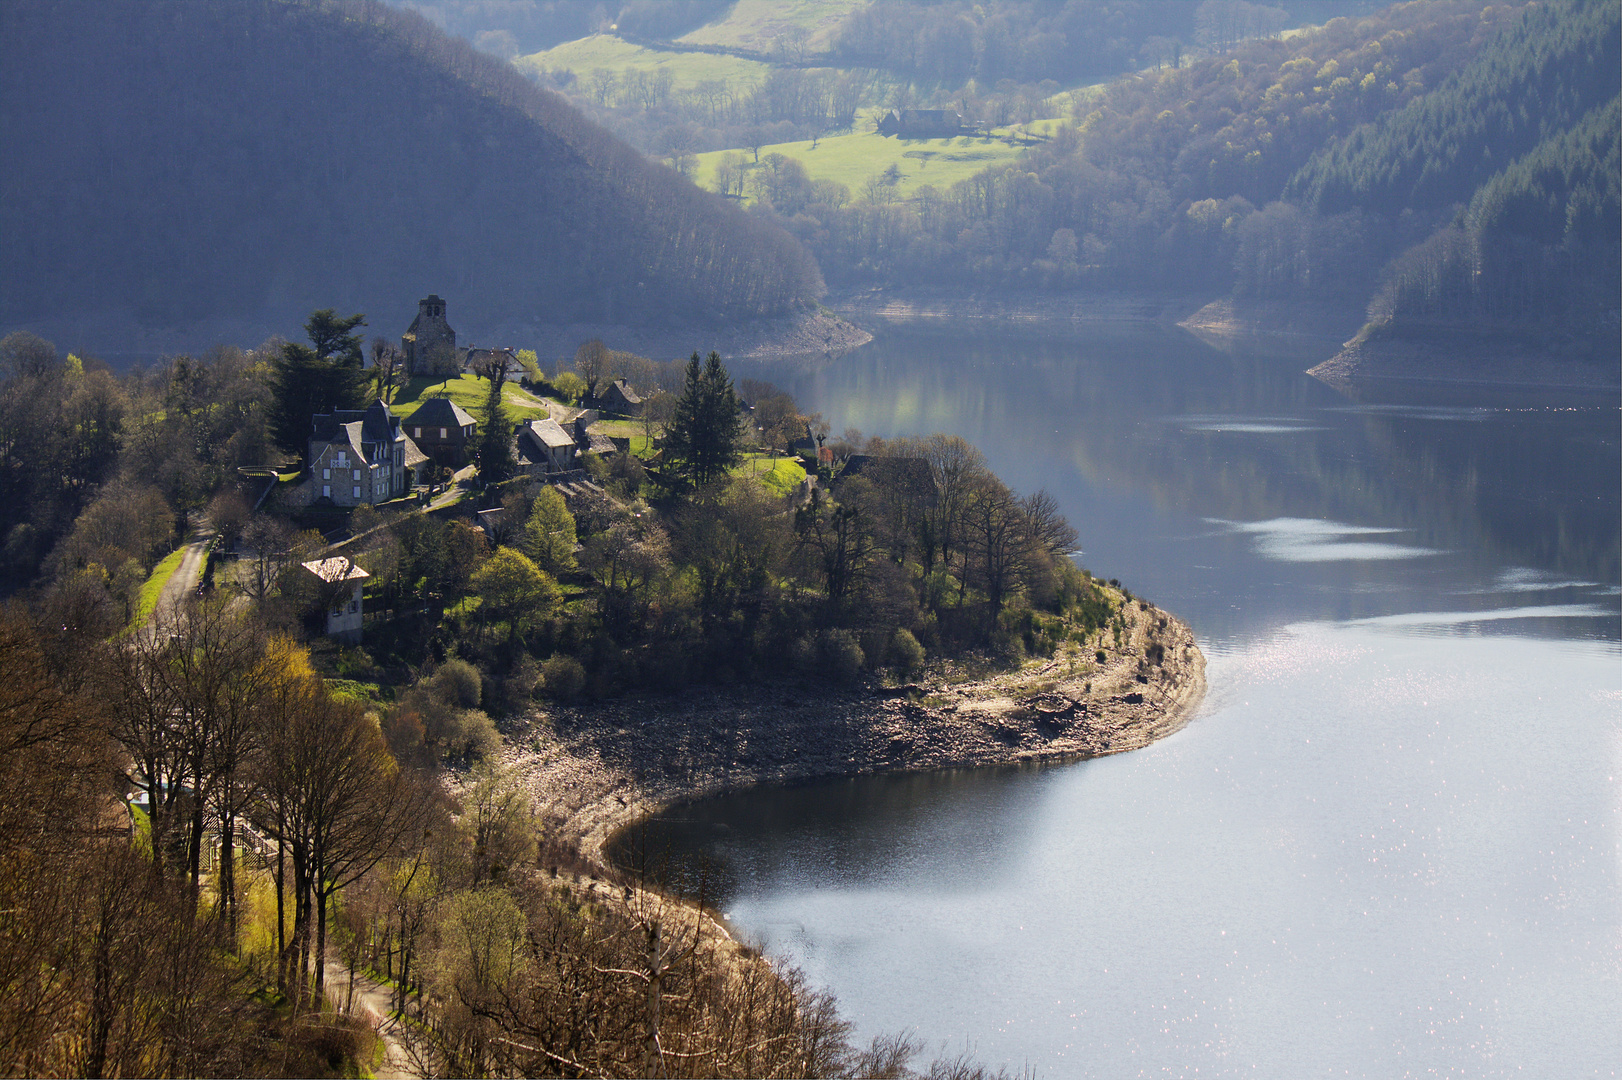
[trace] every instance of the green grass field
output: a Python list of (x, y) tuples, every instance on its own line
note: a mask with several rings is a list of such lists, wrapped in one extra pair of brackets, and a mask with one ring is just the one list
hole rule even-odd
[(737, 0), (723, 19), (698, 28), (679, 39), (682, 43), (733, 46), (763, 51), (771, 50), (777, 38), (789, 31), (804, 30), (807, 34), (807, 46), (813, 50), (822, 50), (827, 47), (839, 25), (850, 12), (865, 5), (866, 0)]
[(584, 81), (593, 70), (601, 68), (618, 72), (633, 70), (651, 73), (663, 69), (671, 73), (674, 91), (688, 90), (703, 81), (722, 80), (737, 88), (762, 81), (770, 67), (764, 63), (730, 56), (695, 53), (674, 53), (647, 49), (606, 34), (597, 34), (514, 60), (520, 68), (551, 70), (568, 69)]
[[(477, 420), (481, 419), (488, 392), (488, 381), (478, 376), (465, 373), (456, 378), (420, 377), (411, 379), (406, 386), (396, 391), (390, 405), (392, 411), (402, 418), (409, 417), (423, 399), (444, 395), (469, 412)], [(510, 418), (516, 422), (540, 418), (547, 415), (545, 407), (533, 404), (534, 398), (510, 381), (503, 388), (503, 398)]]
[[(989, 137), (960, 136), (949, 139), (903, 139), (878, 136), (870, 116), (859, 116), (852, 132), (823, 137), (814, 148), (809, 140), (760, 147), (761, 158), (773, 152), (799, 160), (813, 179), (835, 181), (846, 186), (855, 200), (862, 197), (865, 183), (894, 165), (901, 173), (895, 193), (901, 199), (910, 198), (920, 186), (931, 185), (942, 191), (990, 166), (1015, 162), (1024, 151), (1009, 129), (998, 129)], [(750, 151), (728, 150), (697, 155), (694, 182), (713, 191), (717, 166), (725, 154), (742, 154), (746, 168), (756, 168)], [(1046, 119), (1027, 126), (1029, 131), (1046, 133), (1063, 121)]]

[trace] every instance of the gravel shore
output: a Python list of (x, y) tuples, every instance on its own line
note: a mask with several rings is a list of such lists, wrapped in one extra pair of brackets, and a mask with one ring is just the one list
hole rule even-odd
[[(1029, 661), (1014, 671), (980, 671), (972, 661), (938, 662), (905, 686), (884, 686), (875, 680), (842, 689), (804, 679), (539, 709), (508, 731), (508, 761), (526, 781), (548, 837), (577, 844), (588, 858), (599, 863), (614, 833), (671, 805), (764, 784), (789, 784), (820, 777), (1083, 759), (1140, 748), (1183, 728), (1203, 699), (1205, 662), (1186, 624), (1136, 600), (1129, 606), (1129, 633), (1100, 666), (1089, 649), (1066, 646), (1054, 658)], [(1147, 654), (1156, 640), (1165, 651), (1159, 664)]]

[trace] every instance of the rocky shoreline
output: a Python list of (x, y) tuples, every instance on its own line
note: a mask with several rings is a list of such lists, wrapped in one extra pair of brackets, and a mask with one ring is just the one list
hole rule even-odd
[(1385, 336), (1348, 342), (1336, 355), (1308, 370), (1309, 374), (1336, 388), (1367, 380), (1594, 390), (1616, 389), (1622, 382), (1622, 374), (1613, 357), (1610, 363), (1586, 363), (1556, 350), (1527, 343), (1512, 335), (1494, 336), (1477, 331), (1462, 331), (1449, 335), (1430, 334), (1413, 337)]
[(497, 340), (528, 343), (544, 361), (555, 357), (568, 361), (582, 342), (596, 338), (615, 349), (659, 360), (683, 358), (696, 351), (702, 354), (717, 350), (724, 358), (768, 360), (795, 357), (837, 357), (872, 340), (871, 334), (828, 309), (820, 306), (782, 316), (746, 322), (655, 328), (597, 324), (546, 325), (515, 325), (498, 327), (494, 335)]
[(873, 289), (830, 296), (826, 304), (845, 318), (868, 324), (906, 325), (945, 320), (979, 323), (1003, 329), (1029, 326), (1047, 332), (1063, 327), (1116, 322), (1175, 324), (1200, 307), (1204, 300), (1179, 294), (1094, 292), (962, 294), (927, 288), (897, 289)]
[(672, 805), (764, 784), (786, 784), (826, 777), (1085, 759), (1137, 749), (1182, 729), (1203, 700), (1205, 661), (1187, 625), (1150, 605), (1132, 601), (1127, 635), (1102, 664), (1072, 644), (1052, 658), (1028, 661), (1015, 671), (992, 672), (970, 661), (941, 662), (904, 686), (869, 683), (841, 689), (805, 680), (539, 709), (508, 730), (507, 761), (525, 782), (547, 838), (574, 845), (599, 866), (615, 833)]

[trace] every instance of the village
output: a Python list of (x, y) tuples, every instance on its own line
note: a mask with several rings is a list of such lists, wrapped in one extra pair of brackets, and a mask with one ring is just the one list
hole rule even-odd
[[(324, 621), (326, 637), (354, 646), (362, 641), (368, 572), (356, 557), (383, 514), (422, 512), (476, 527), (492, 549), (520, 527), (513, 505), (527, 507), (537, 484), (552, 488), (568, 503), (609, 500), (603, 482), (611, 476), (659, 468), (662, 462), (661, 436), (675, 398), (657, 382), (672, 380), (669, 371), (643, 358), (613, 353), (597, 341), (582, 346), (576, 365), (591, 375), (588, 381), (565, 369), (546, 378), (529, 352), (461, 345), (447, 319), (447, 301), (435, 294), (422, 299), (397, 352), (374, 347), (373, 381), (384, 392), (363, 409), (333, 409), (312, 415), (305, 467), (291, 474), (284, 466), (247, 470), (253, 511), (314, 527), (331, 544), (318, 557), (300, 563), (333, 599)], [(783, 498), (786, 512), (806, 505), (821, 475), (831, 479), (835, 460), (817, 419), (798, 416), (780, 392), (763, 383), (753, 389), (777, 398), (763, 413), (768, 431), (755, 424), (755, 405), (738, 395), (736, 405), (742, 441), (757, 445), (751, 456), (771, 458), (765, 482)], [(480, 467), (481, 445), (489, 455), (490, 425), (469, 410), (488, 412), (472, 401), (494, 386), (503, 399), (504, 460), (495, 477)], [(249, 531), (226, 524), (207, 543), (223, 544), (218, 557), (262, 565), (265, 560)], [(618, 368), (637, 367), (651, 402)], [(864, 455), (849, 455), (851, 476), (860, 471)], [(354, 529), (357, 509), (368, 526)], [(204, 581), (214, 581), (211, 562)]]

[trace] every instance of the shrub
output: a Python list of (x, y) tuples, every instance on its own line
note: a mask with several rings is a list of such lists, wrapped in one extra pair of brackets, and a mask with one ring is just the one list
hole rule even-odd
[(573, 372), (564, 371), (550, 380), (552, 389), (561, 400), (570, 403), (578, 402), (586, 389), (586, 383), (581, 377)]
[(848, 630), (835, 628), (824, 631), (819, 642), (819, 651), (824, 673), (832, 680), (841, 683), (853, 681), (860, 673), (865, 663), (865, 657), (854, 635)]
[(818, 664), (817, 648), (811, 638), (805, 635), (800, 635), (791, 642), (789, 648), (790, 659), (798, 670), (808, 674), (815, 672)]
[(1098, 649), (1095, 654), (1096, 661), (1101, 664), (1107, 662), (1107, 653), (1102, 649)]
[(446, 728), (445, 735), (446, 748), (449, 756), (464, 763), (493, 757), (500, 752), (501, 737), (492, 719), (480, 709), (464, 709), (454, 714)]
[(925, 660), (925, 649), (911, 632), (904, 628), (898, 628), (890, 643), (890, 662), (901, 672), (908, 673), (917, 669)]
[(479, 671), (467, 661), (452, 658), (445, 661), (434, 674), (431, 681), (433, 693), (443, 701), (464, 708), (475, 708), (480, 704), (482, 695), (482, 681)]
[(579, 661), (569, 655), (554, 655), (543, 663), (541, 673), (542, 685), (546, 693), (558, 700), (572, 700), (579, 696), (586, 684), (586, 673)]

